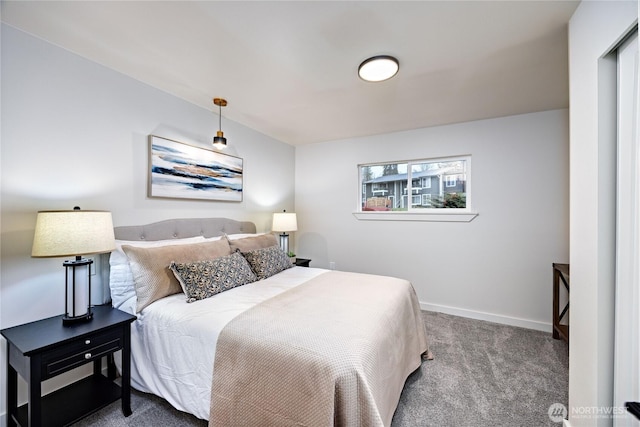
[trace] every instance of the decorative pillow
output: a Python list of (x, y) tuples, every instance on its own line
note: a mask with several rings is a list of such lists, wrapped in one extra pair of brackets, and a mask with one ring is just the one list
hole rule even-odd
[(293, 266), (287, 254), (278, 246), (271, 246), (269, 247), (241, 253), (249, 263), (258, 280), (264, 279), (269, 277)]
[(154, 247), (187, 244), (202, 242), (205, 240), (201, 235), (197, 237), (154, 241), (144, 241), (138, 240), (134, 241), (120, 240), (115, 240), (115, 250), (111, 252), (109, 260), (110, 268), (109, 287), (110, 285), (112, 303), (113, 307), (119, 308), (128, 300), (136, 296), (133, 274), (129, 265), (129, 259), (122, 249), (123, 244), (138, 247)]
[(232, 253), (239, 249), (242, 253), (259, 249), (278, 245), (278, 241), (275, 235), (271, 234), (262, 234), (254, 236), (236, 239), (231, 239), (227, 236), (226, 236), (230, 246)]
[(187, 302), (193, 302), (197, 300), (201, 300), (230, 289), (250, 283), (255, 282), (257, 279), (247, 261), (238, 251), (230, 255), (211, 260), (207, 260), (190, 263), (181, 263), (171, 262), (170, 268), (179, 282), (184, 292), (187, 296)]
[(129, 263), (133, 274), (137, 299), (136, 311), (139, 312), (154, 301), (169, 295), (182, 292), (182, 288), (169, 268), (171, 262), (187, 263), (217, 258), (232, 254), (226, 239), (185, 245), (176, 245), (152, 248), (141, 248), (125, 245), (123, 249), (129, 258)]

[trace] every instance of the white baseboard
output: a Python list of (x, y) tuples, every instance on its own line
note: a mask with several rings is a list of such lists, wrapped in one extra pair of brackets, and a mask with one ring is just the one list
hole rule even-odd
[(431, 311), (454, 315), (473, 319), (486, 321), (520, 327), (547, 332), (552, 332), (552, 324), (550, 323), (536, 321), (501, 315), (447, 306), (443, 305), (420, 302), (420, 306), (422, 310)]

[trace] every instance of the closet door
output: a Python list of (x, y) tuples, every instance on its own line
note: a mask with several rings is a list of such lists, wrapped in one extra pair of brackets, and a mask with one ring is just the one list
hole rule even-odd
[(624, 409), (626, 402), (633, 401), (640, 402), (640, 222), (640, 148), (638, 142), (638, 90), (638, 41), (637, 32), (618, 48), (617, 128), (618, 140), (617, 182), (616, 283), (614, 374), (614, 426), (640, 426), (640, 422)]

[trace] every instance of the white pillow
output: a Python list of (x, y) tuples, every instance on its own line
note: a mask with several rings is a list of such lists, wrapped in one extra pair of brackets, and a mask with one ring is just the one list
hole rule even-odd
[(225, 236), (230, 240), (235, 240), (248, 237), (253, 237), (262, 235), (268, 233), (241, 233), (239, 234), (226, 234)]
[(204, 240), (207, 241), (214, 241), (222, 239), (224, 236), (220, 235), (222, 236), (207, 237), (203, 237)]
[(115, 240), (115, 249), (110, 256), (110, 277), (109, 282), (113, 307), (118, 308), (125, 302), (131, 298), (136, 297), (134, 280), (132, 272), (129, 265), (129, 260), (122, 248), (122, 245), (127, 245), (146, 248), (174, 245), (189, 244), (202, 242), (206, 239), (201, 236), (191, 237), (191, 238), (150, 241), (133, 241)]

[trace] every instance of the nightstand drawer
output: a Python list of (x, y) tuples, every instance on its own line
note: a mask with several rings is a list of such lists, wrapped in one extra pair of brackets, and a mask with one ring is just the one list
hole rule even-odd
[(42, 354), (42, 378), (45, 379), (59, 374), (118, 350), (122, 348), (123, 344), (122, 340), (123, 336), (122, 330), (113, 330), (105, 333), (75, 340)]

